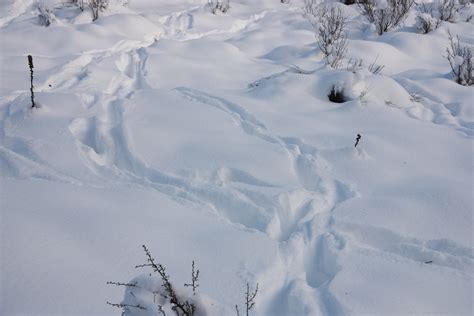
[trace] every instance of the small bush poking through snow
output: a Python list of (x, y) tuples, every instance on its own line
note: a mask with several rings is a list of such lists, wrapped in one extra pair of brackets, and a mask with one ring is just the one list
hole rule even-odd
[(361, 13), (369, 22), (374, 24), (379, 35), (389, 31), (399, 26), (405, 19), (412, 6), (414, 5), (414, 0), (366, 0), (358, 3)]
[(347, 19), (339, 8), (333, 7), (328, 7), (324, 5), (316, 5), (315, 0), (305, 0), (305, 11), (306, 15), (315, 29), (318, 45), (327, 63), (333, 68), (337, 69), (340, 65), (342, 60), (346, 55), (348, 43), (344, 29), (347, 21)]
[(38, 12), (39, 24), (47, 27), (51, 25), (51, 24), (56, 18), (54, 14), (51, 9), (50, 9), (43, 3), (39, 2), (41, 3), (38, 3)]
[(91, 10), (92, 14), (92, 20), (94, 21), (98, 19), (99, 17), (99, 12), (104, 10), (107, 8), (108, 4), (108, 0), (89, 0), (89, 6)]
[[(122, 309), (122, 315), (127, 316), (143, 316), (168, 315), (171, 313), (177, 316), (204, 316), (207, 314), (203, 303), (200, 296), (196, 294), (196, 290), (199, 286), (199, 275), (200, 271), (195, 267), (195, 262), (192, 260), (191, 282), (183, 284), (185, 288), (191, 288), (192, 293), (176, 289), (170, 280), (170, 276), (166, 272), (166, 268), (161, 264), (155, 261), (147, 247), (143, 245), (144, 252), (147, 258), (147, 263), (136, 266), (136, 268), (143, 268), (150, 267), (159, 277), (151, 274), (141, 275), (126, 283), (110, 281), (106, 284), (126, 287), (125, 296), (122, 302), (118, 303), (105, 302), (109, 305)], [(245, 315), (249, 316), (251, 311), (255, 306), (256, 298), (259, 288), (259, 283), (252, 291), (248, 282), (245, 294)], [(237, 316), (240, 316), (239, 308), (236, 303), (235, 308)]]
[(318, 5), (319, 5), (317, 0), (304, 0), (304, 11), (307, 16), (312, 17), (317, 17), (319, 12)]
[(84, 0), (71, 0), (71, 3), (79, 7), (82, 12), (84, 9)]
[(439, 15), (435, 9), (431, 4), (421, 3), (419, 7), (419, 11), (416, 17), (416, 23), (415, 25), (419, 32), (423, 34), (426, 34), (436, 29), (441, 25), (441, 21), (438, 17)]
[(439, 27), (441, 21), (435, 18), (433, 18), (431, 14), (427, 13), (418, 13), (416, 17), (416, 27), (418, 31), (424, 34), (426, 34), (434, 30)]
[(216, 14), (217, 11), (221, 11), (222, 13), (226, 13), (230, 8), (230, 0), (208, 0), (208, 4), (212, 14)]
[(123, 302), (119, 303), (112, 303), (108, 302), (106, 304), (123, 309), (122, 315), (166, 315), (166, 313), (173, 313), (178, 316), (204, 316), (206, 313), (198, 295), (196, 295), (196, 289), (198, 286), (199, 270), (195, 270), (194, 260), (192, 266), (192, 279), (190, 284), (184, 285), (191, 287), (193, 292), (192, 295), (185, 294), (184, 291), (178, 291), (171, 282), (165, 267), (154, 259), (147, 247), (143, 245), (144, 250), (147, 258), (147, 263), (135, 267), (137, 268), (150, 267), (153, 271), (159, 275), (159, 279), (151, 275), (138, 277), (128, 283), (112, 282), (106, 282), (109, 284), (121, 286), (126, 286), (127, 290)]
[[(419, 11), (416, 18), (416, 26), (419, 31), (424, 34), (428, 33), (434, 30), (440, 26), (442, 21), (453, 23), (458, 19), (459, 13), (461, 9), (461, 6), (457, 0), (441, 0), (428, 4), (423, 2), (419, 7)], [(467, 21), (469, 18), (467, 16)]]
[[(247, 283), (246, 295), (245, 304), (246, 316), (249, 316), (249, 312), (254, 308), (255, 304), (255, 300), (258, 292), (258, 288), (259, 284), (257, 283), (255, 288), (252, 292), (249, 285), (249, 283)], [(236, 306), (235, 304), (236, 316), (240, 316), (240, 312), (237, 304)]]
[(462, 85), (469, 86), (474, 84), (473, 62), (473, 58), (472, 49), (467, 46), (462, 46), (460, 43), (459, 36), (456, 36), (456, 38), (449, 32), (450, 45), (447, 49), (447, 58), (451, 68), (452, 72), (454, 78), (457, 83)]
[(329, 9), (323, 6), (320, 13), (320, 20), (317, 35), (318, 41), (318, 45), (324, 55), (324, 57), (329, 65), (334, 68), (338, 68), (347, 51), (348, 44), (344, 29), (347, 21), (347, 19), (339, 8), (332, 7)]
[[(348, 60), (346, 69), (351, 72), (355, 74), (358, 71), (364, 68), (365, 68), (364, 61), (363, 59), (352, 59), (352, 58)], [(367, 66), (367, 70), (371, 73), (375, 75), (380, 74), (383, 69), (385, 66), (376, 63), (378, 58), (378, 56), (372, 63)]]
[(448, 22), (455, 22), (459, 11), (460, 9), (457, 0), (440, 0), (438, 1), (437, 10), (438, 16), (440, 20)]

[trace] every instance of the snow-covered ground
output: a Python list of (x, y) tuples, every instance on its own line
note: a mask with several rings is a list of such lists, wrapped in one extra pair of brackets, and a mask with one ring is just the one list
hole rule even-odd
[[(474, 252), (473, 247), (474, 124), (473, 89), (453, 82), (446, 56), (449, 29), (465, 45), (474, 45), (474, 22), (445, 23), (427, 35), (416, 32), (414, 9), (401, 28), (378, 36), (355, 7), (334, 3), (350, 18), (348, 26), (349, 48), (343, 67), (336, 71), (326, 66), (315, 39), (313, 27), (303, 15), (303, 0), (283, 4), (278, 0), (232, 0), (228, 13), (212, 15), (203, 0), (113, 0), (97, 21), (91, 22), (90, 12), (58, 0), (43, 1), (56, 17), (49, 27), (39, 25), (36, 0), (0, 0), (0, 228), (0, 315), (116, 315), (121, 312), (105, 301), (147, 305), (147, 311), (129, 307), (129, 311), (148, 315), (156, 306), (150, 292), (162, 281), (146, 277), (151, 270), (133, 268), (147, 261), (141, 245), (146, 244), (157, 261), (165, 266), (177, 290), (186, 291), (181, 285), (190, 281), (192, 259), (200, 270), (199, 300), (209, 315), (235, 315), (236, 303), (243, 313), (246, 285), (260, 284), (253, 315), (473, 315)], [(362, 68), (354, 73), (345, 68), (350, 58), (386, 66), (378, 76)], [(352, 100), (339, 104), (329, 102), (327, 96), (333, 84), (345, 88)], [(28, 54), (34, 57), (35, 98), (40, 108), (30, 109)], [(106, 285), (106, 281), (133, 282), (144, 288), (135, 299), (124, 286)], [(358, 132), (362, 137), (357, 148), (353, 148)]]

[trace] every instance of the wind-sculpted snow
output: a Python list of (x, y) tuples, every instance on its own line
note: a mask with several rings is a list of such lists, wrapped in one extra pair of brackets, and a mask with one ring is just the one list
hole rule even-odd
[[(355, 7), (337, 4), (349, 17), (349, 58), (365, 60), (360, 66), (331, 69), (323, 62), (310, 24), (301, 12), (302, 2), (232, 0), (229, 13), (212, 15), (203, 1), (179, 0), (171, 2), (131, 1), (125, 6), (113, 0), (99, 19), (91, 24), (88, 13), (68, 4), (46, 2), (55, 11), (56, 21), (47, 28), (38, 25), (34, 2), (24, 0), (1, 3), (0, 26), (0, 62), (4, 73), (0, 79), (0, 147), (2, 234), (2, 287), (0, 314), (116, 314), (104, 301), (146, 306), (147, 310), (127, 308), (126, 315), (148, 315), (159, 312), (158, 304), (165, 304), (159, 278), (132, 268), (147, 261), (139, 249), (145, 243), (165, 266), (179, 293), (198, 303), (201, 315), (234, 315), (236, 303), (242, 308), (246, 283), (260, 283), (254, 315), (278, 315), (457, 314), (472, 314), (472, 288), (474, 265), (472, 238), (472, 138), (473, 134), (472, 88), (459, 86), (449, 76), (449, 66), (440, 52), (447, 41), (446, 24), (428, 35), (414, 34), (409, 26), (377, 38)], [(201, 272), (197, 297), (179, 286), (187, 281), (191, 260), (195, 260)], [(34, 86), (38, 108), (30, 109), (26, 54), (35, 56)], [(450, 23), (452, 31), (460, 34), (462, 43), (470, 43), (468, 22)], [(348, 101), (337, 105), (327, 99), (332, 88), (342, 89)], [(386, 67), (376, 76), (367, 67), (375, 59)], [(129, 283), (126, 287), (106, 286), (109, 280)]]

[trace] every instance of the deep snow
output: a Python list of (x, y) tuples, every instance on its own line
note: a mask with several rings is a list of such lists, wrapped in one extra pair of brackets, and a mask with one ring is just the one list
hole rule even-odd
[[(472, 315), (474, 256), (473, 244), (474, 126), (473, 89), (454, 83), (445, 57), (449, 30), (466, 45), (474, 45), (473, 22), (443, 23), (440, 28), (426, 35), (416, 33), (414, 10), (401, 28), (378, 37), (354, 7), (336, 3), (350, 19), (348, 27), (349, 47), (347, 59), (363, 59), (366, 66), (375, 60), (384, 67), (380, 75), (372, 75), (365, 67), (353, 73), (344, 67), (336, 71), (325, 66), (311, 25), (303, 14), (301, 0), (282, 5), (278, 0), (232, 0), (228, 14), (211, 15), (204, 0), (144, 0), (114, 1), (97, 21), (91, 22), (90, 13), (56, 0), (43, 1), (54, 13), (55, 19), (49, 27), (39, 25), (36, 0), (3, 0), (0, 4), (0, 230), (0, 315), (117, 315), (121, 311), (104, 303), (139, 300), (151, 304), (159, 280), (147, 278), (149, 270), (133, 269), (147, 260), (140, 245), (146, 244), (157, 261), (165, 265), (176, 288), (189, 281), (192, 259), (200, 270), (199, 300), (209, 315), (235, 315), (235, 303), (242, 310), (246, 283), (260, 285), (254, 315), (391, 315), (423, 314)], [(28, 54), (34, 55), (36, 99), (41, 108), (30, 110)], [(344, 87), (351, 100), (340, 104), (330, 103), (326, 97), (333, 85)], [(107, 281), (132, 282), (136, 280), (144, 288), (134, 299), (126, 288), (107, 285)], [(356, 134), (363, 135), (358, 147), (354, 148)]]

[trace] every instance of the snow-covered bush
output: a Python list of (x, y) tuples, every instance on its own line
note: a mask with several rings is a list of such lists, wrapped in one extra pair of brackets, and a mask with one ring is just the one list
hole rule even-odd
[(448, 22), (455, 22), (460, 8), (457, 0), (439, 0), (437, 4), (437, 16), (440, 20)]
[(456, 38), (449, 32), (450, 45), (447, 49), (447, 58), (451, 68), (452, 72), (454, 78), (457, 83), (462, 85), (469, 86), (474, 84), (474, 80), (473, 57), (472, 48), (467, 46), (462, 46), (460, 43), (459, 36), (456, 36)]
[(122, 309), (122, 315), (166, 315), (166, 313), (173, 313), (178, 316), (202, 316), (206, 315), (204, 306), (201, 302), (199, 295), (196, 295), (196, 289), (198, 286), (199, 270), (195, 270), (194, 260), (192, 266), (192, 276), (191, 283), (183, 285), (186, 287), (192, 287), (192, 292), (187, 293), (183, 290), (179, 290), (172, 284), (164, 266), (156, 261), (151, 254), (147, 247), (142, 245), (148, 261), (144, 264), (136, 266), (136, 268), (143, 268), (148, 267), (160, 277), (154, 276), (150, 274), (137, 277), (128, 283), (112, 282), (106, 282), (109, 284), (127, 287), (124, 299), (121, 303), (106, 303), (112, 306), (117, 307)]
[(419, 32), (426, 34), (438, 28), (441, 24), (441, 20), (439, 19), (439, 15), (435, 7), (433, 7), (433, 3), (428, 4), (423, 2), (418, 7), (418, 12), (416, 18), (416, 23), (415, 25)]
[[(353, 101), (357, 100), (364, 104), (367, 100), (367, 96), (369, 91), (369, 86), (366, 81), (373, 76), (365, 67), (354, 70), (354, 72), (340, 69), (342, 70), (324, 69), (324, 80), (318, 83), (318, 88), (331, 102), (338, 103), (343, 103), (349, 101)], [(360, 60), (354, 62), (358, 65), (360, 64)]]
[(359, 2), (358, 5), (363, 16), (364, 15), (369, 22), (374, 24), (379, 35), (389, 31), (399, 26), (403, 22), (414, 3), (414, 0), (366, 0), (368, 1)]
[(82, 12), (84, 9), (84, 0), (70, 0), (72, 4), (73, 4), (79, 7)]
[(307, 16), (311, 18), (312, 17), (316, 17), (318, 16), (319, 8), (319, 1), (315, 0), (304, 0), (304, 11), (306, 15)]
[(420, 33), (426, 34), (436, 29), (440, 24), (440, 20), (434, 18), (428, 13), (418, 13), (416, 17), (416, 23), (415, 25), (417, 29)]
[(51, 9), (48, 8), (45, 4), (41, 2), (39, 3), (38, 4), (38, 12), (39, 24), (47, 27), (51, 25), (51, 24), (56, 18), (54, 14)]
[[(195, 262), (192, 260), (191, 277), (191, 283), (184, 283), (184, 288), (178, 289), (171, 282), (170, 277), (167, 273), (165, 267), (154, 259), (147, 247), (143, 244), (143, 248), (147, 259), (145, 264), (138, 265), (134, 268), (150, 268), (154, 274), (144, 274), (136, 277), (128, 283), (116, 282), (108, 282), (106, 284), (126, 287), (124, 298), (121, 303), (112, 303), (107, 301), (108, 305), (122, 309), (122, 315), (129, 316), (143, 316), (168, 315), (173, 314), (177, 316), (203, 316), (207, 315), (205, 305), (203, 304), (201, 296), (196, 293), (196, 290), (199, 286), (199, 275), (200, 271), (195, 267)], [(248, 316), (250, 312), (255, 306), (257, 296), (259, 288), (259, 284), (252, 290), (248, 282), (247, 284), (244, 305), (245, 315)], [(239, 307), (235, 305), (236, 316), (240, 316)]]
[(419, 11), (416, 18), (416, 27), (420, 32), (425, 34), (430, 32), (434, 30), (440, 26), (442, 21), (453, 23), (458, 19), (458, 16), (461, 9), (461, 4), (456, 0), (439, 0), (432, 3), (421, 3), (419, 7)]
[(226, 13), (230, 8), (230, 0), (208, 0), (208, 4), (210, 9), (213, 14), (216, 14), (217, 11), (221, 11), (222, 13)]
[(108, 5), (108, 0), (89, 0), (89, 6), (91, 10), (92, 14), (92, 20), (94, 21), (98, 19), (99, 17), (99, 12), (106, 9)]

